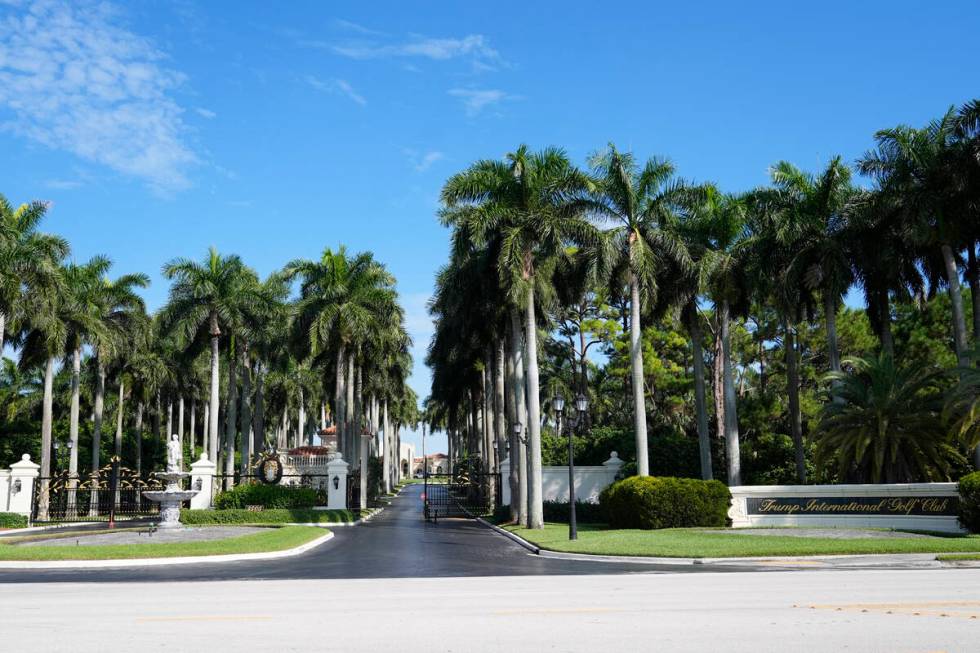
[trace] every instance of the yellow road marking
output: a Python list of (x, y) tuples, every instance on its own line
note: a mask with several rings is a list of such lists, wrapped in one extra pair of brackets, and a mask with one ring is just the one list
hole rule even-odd
[(812, 604), (805, 607), (812, 609), (856, 612), (867, 613), (883, 613), (889, 615), (924, 616), (946, 618), (958, 618), (974, 620), (980, 619), (980, 601), (929, 601), (925, 602), (887, 603), (822, 604)]

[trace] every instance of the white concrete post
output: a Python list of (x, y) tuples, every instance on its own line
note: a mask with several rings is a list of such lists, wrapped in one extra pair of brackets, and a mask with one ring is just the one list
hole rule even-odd
[(190, 501), (190, 509), (207, 509), (212, 507), (214, 488), (214, 479), (216, 468), (216, 464), (208, 459), (208, 455), (205, 450), (201, 455), (199, 460), (190, 465), (191, 475), (191, 489), (199, 491)]
[(500, 463), (500, 475), (502, 490), (501, 505), (510, 505), (511, 497), (511, 491), (509, 479), (511, 463), (508, 454), (508, 456), (504, 461)]
[(624, 463), (618, 456), (618, 452), (612, 451), (609, 459), (603, 463), (607, 473), (608, 477), (607, 485), (611, 484), (616, 481), (616, 477)]
[(23, 454), (22, 460), (11, 465), (9, 471), (0, 472), (0, 510), (30, 517), (32, 511), (35, 480), (39, 475), (40, 466), (31, 461), (29, 454)]
[(347, 509), (347, 479), (349, 471), (349, 464), (339, 455), (327, 464), (328, 484), (328, 495), (327, 508), (333, 510), (340, 510)]

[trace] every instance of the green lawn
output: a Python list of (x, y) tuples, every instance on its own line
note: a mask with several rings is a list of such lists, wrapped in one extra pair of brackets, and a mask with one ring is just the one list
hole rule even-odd
[(91, 546), (42, 546), (20, 547), (11, 545), (5, 540), (0, 540), (0, 560), (22, 560), (39, 561), (62, 560), (96, 560), (150, 558), (164, 558), (184, 556), (207, 556), (229, 554), (270, 552), (294, 548), (324, 535), (326, 531), (320, 527), (297, 526), (288, 526), (279, 528), (269, 528), (266, 532), (248, 534), (224, 540), (182, 543)]
[(259, 525), (282, 524), (316, 524), (349, 523), (356, 521), (358, 515), (348, 510), (316, 510), (305, 508), (294, 508), (290, 509), (272, 509), (257, 511), (241, 509), (212, 510), (204, 509), (193, 510), (185, 509), (181, 510), (180, 522), (189, 525)]
[(707, 533), (703, 529), (615, 530), (599, 525), (579, 525), (578, 540), (568, 541), (568, 525), (548, 523), (543, 530), (532, 530), (510, 525), (503, 527), (546, 550), (604, 555), (705, 558), (722, 557), (789, 556), (855, 554), (980, 552), (980, 536), (954, 536), (931, 539), (842, 539), (777, 536), (717, 534)]
[(980, 553), (968, 553), (964, 554), (948, 554), (938, 555), (937, 559), (941, 561), (975, 561), (980, 560)]

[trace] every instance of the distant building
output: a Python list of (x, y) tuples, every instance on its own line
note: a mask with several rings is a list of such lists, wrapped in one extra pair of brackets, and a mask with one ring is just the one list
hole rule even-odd
[[(425, 467), (430, 474), (446, 474), (450, 473), (450, 468), (448, 456), (443, 453), (436, 453), (425, 456)], [(417, 457), (413, 459), (412, 474), (414, 476), (416, 472), (423, 469), (423, 457)]]
[(400, 451), (398, 468), (399, 474), (399, 479), (410, 478), (414, 475), (414, 471), (415, 447), (412, 443), (402, 442), (400, 446)]

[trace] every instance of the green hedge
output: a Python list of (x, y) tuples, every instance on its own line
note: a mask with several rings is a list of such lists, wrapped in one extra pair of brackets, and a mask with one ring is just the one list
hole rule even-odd
[(226, 491), (220, 492), (214, 497), (214, 507), (220, 510), (229, 509), (244, 509), (249, 506), (260, 505), (267, 509), (283, 509), (311, 507), (326, 504), (326, 493), (312, 488), (276, 485), (256, 484), (243, 484)]
[(600, 496), (600, 506), (610, 526), (614, 528), (639, 529), (651, 529), (689, 527), (718, 527), (726, 525), (731, 496), (727, 487), (719, 481), (706, 481), (694, 479), (667, 477), (631, 477), (612, 484), (603, 490)]
[(300, 524), (317, 523), (350, 523), (356, 520), (356, 516), (351, 511), (345, 510), (280, 509), (273, 509), (257, 511), (238, 509), (208, 510), (190, 509), (182, 509), (179, 521), (188, 525), (247, 524), (283, 524), (296, 523)]
[(16, 513), (0, 512), (0, 528), (26, 528), (28, 525), (28, 521), (27, 517)]
[[(576, 501), (576, 518), (578, 523), (605, 523), (606, 521), (602, 507), (597, 503), (592, 503)], [(543, 501), (543, 517), (546, 522), (563, 523), (568, 523), (570, 519), (569, 503), (567, 501), (563, 502), (553, 501)]]
[(960, 497), (959, 504), (959, 520), (962, 526), (973, 533), (980, 533), (980, 472), (974, 472), (961, 478), (958, 484), (958, 489)]

